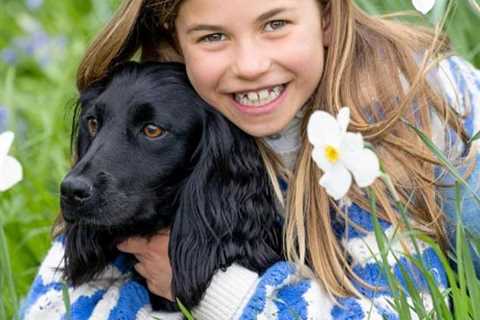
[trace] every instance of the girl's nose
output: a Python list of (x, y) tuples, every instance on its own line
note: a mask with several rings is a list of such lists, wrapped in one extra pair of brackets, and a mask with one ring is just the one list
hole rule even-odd
[(233, 58), (233, 63), (232, 68), (233, 72), (237, 77), (248, 80), (253, 80), (259, 78), (269, 70), (271, 66), (271, 58), (266, 50), (264, 50), (258, 45), (253, 42), (249, 42), (240, 44), (237, 49)]

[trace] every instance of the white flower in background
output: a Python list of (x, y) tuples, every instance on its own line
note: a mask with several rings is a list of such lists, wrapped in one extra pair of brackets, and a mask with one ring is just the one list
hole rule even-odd
[(337, 201), (346, 195), (352, 183), (352, 175), (359, 187), (365, 187), (371, 185), (377, 177), (381, 175), (379, 160), (374, 152), (364, 147), (363, 136), (359, 133), (346, 132), (350, 119), (350, 110), (345, 107), (339, 110), (336, 120), (331, 114), (321, 111), (317, 111), (312, 114), (309, 120), (307, 131), (308, 139), (313, 146), (312, 157), (320, 169), (324, 172), (319, 182), (321, 186), (325, 188), (327, 193)]
[(10, 188), (21, 180), (23, 175), (22, 172), (22, 168), (20, 164), (16, 159), (11, 156), (7, 154), (13, 142), (14, 138), (14, 133), (10, 131), (5, 132), (0, 134), (0, 192), (5, 191)]
[(412, 0), (412, 3), (416, 10), (420, 12), (424, 15), (425, 15), (434, 7), (436, 0)]

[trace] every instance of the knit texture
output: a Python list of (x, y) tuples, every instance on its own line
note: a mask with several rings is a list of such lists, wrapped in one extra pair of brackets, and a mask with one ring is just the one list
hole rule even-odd
[[(381, 258), (373, 233), (373, 225), (370, 214), (354, 204), (346, 210), (351, 223), (346, 227), (341, 220), (336, 220), (336, 230), (352, 260), (352, 265), (356, 274), (365, 281), (378, 289), (374, 290), (357, 283), (357, 289), (365, 296), (361, 298), (351, 298), (341, 299), (337, 305), (320, 287), (316, 282), (301, 276), (295, 266), (286, 262), (280, 262), (271, 267), (260, 278), (254, 273), (236, 265), (231, 266), (226, 272), (220, 271), (215, 275), (203, 301), (193, 312), (196, 319), (239, 319), (243, 320), (264, 319), (380, 319), (397, 319), (395, 313), (391, 307), (392, 295), (388, 287), (386, 275), (378, 262)], [(73, 320), (94, 319), (124, 320), (141, 319), (180, 319), (180, 314), (152, 313), (146, 288), (131, 278), (131, 270), (125, 268), (124, 259), (120, 257), (92, 283), (85, 284), (74, 289), (68, 287), (71, 303), (71, 315)], [(64, 246), (61, 240), (56, 240), (46, 257), (34, 282), (30, 293), (24, 302), (21, 314), (22, 319), (46, 319), (53, 320), (65, 318), (65, 307), (62, 295), (63, 284), (58, 267), (62, 266)], [(389, 267), (407, 291), (407, 282), (404, 278), (405, 273), (413, 279), (419, 292), (428, 304), (430, 298), (426, 281), (420, 271), (404, 255), (404, 246), (400, 245), (400, 239), (389, 223), (381, 220), (381, 227), (391, 242), (392, 252), (388, 258)], [(422, 259), (426, 268), (434, 276), (438, 288), (446, 288), (447, 280), (439, 259), (433, 250), (422, 242), (418, 242), (421, 251), (416, 256)], [(411, 252), (416, 252), (410, 241), (404, 239), (404, 243)], [(352, 224), (360, 226), (365, 232), (359, 232)]]
[[(211, 303), (201, 303), (198, 308), (192, 310), (196, 319), (238, 319), (241, 313), (241, 319), (256, 319), (259, 312), (276, 314), (283, 309), (295, 311), (302, 315), (301, 319), (313, 318), (315, 304), (309, 305), (310, 296), (314, 296), (316, 300), (320, 300), (320, 291), (316, 284), (297, 275), (295, 266), (285, 262), (280, 262), (271, 267), (260, 279), (257, 274), (234, 264), (226, 270), (217, 272), (204, 298)], [(126, 266), (124, 256), (121, 256), (91, 283), (84, 284), (76, 288), (68, 287), (70, 299), (72, 320), (97, 319), (120, 320), (169, 319), (181, 319), (181, 315), (177, 313), (153, 312), (150, 305), (147, 289), (132, 277), (132, 271)], [(23, 304), (20, 314), (20, 319), (40, 319), (57, 320), (65, 319), (66, 308), (63, 297), (64, 283), (59, 268), (63, 267), (64, 248), (62, 239), (58, 238), (53, 244), (42, 265), (29, 293)], [(282, 310), (283, 315), (291, 311)]]

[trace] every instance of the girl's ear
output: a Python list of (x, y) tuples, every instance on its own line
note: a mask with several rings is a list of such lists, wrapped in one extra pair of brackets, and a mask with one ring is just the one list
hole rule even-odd
[(325, 47), (329, 47), (331, 43), (332, 35), (332, 17), (331, 2), (327, 1), (325, 5), (320, 8), (321, 12), (322, 37), (323, 46)]

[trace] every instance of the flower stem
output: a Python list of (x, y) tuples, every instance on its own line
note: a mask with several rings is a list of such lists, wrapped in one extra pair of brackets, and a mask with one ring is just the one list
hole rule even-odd
[[(13, 310), (18, 310), (18, 301), (12, 271), (9, 253), (7, 241), (6, 236), (4, 230), (4, 225), (1, 212), (0, 214), (0, 264), (2, 267), (0, 270), (2, 270), (0, 276), (6, 280), (7, 285), (8, 295), (12, 304)], [(2, 303), (2, 309), (5, 307)]]

